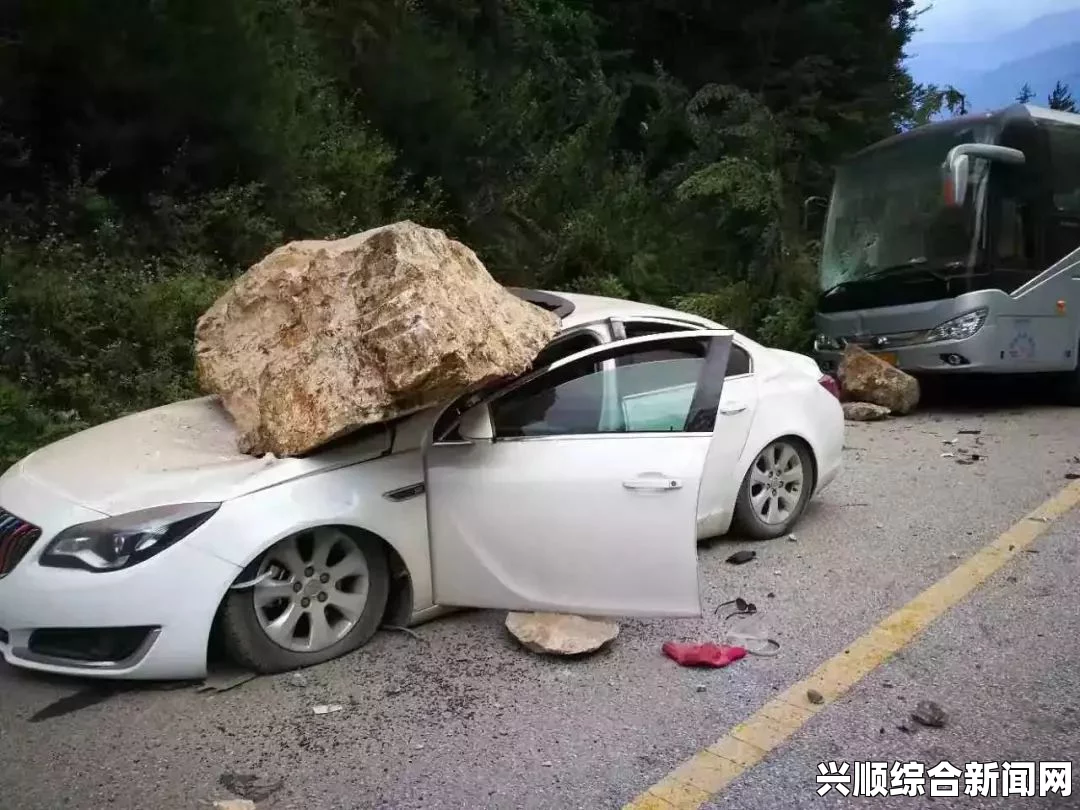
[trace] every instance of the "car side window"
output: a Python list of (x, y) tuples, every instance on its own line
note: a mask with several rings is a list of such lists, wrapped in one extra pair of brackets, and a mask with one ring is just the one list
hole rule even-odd
[[(557, 336), (539, 352), (531, 365), (530, 370), (543, 368), (565, 358), (599, 345), (600, 341), (596, 334), (588, 331), (582, 331), (561, 336)], [(460, 441), (461, 437), (458, 431), (457, 420), (482, 394), (472, 392), (461, 397), (443, 412), (434, 426), (433, 434), (436, 441)], [(446, 433), (449, 427), (451, 432)]]
[(627, 339), (665, 333), (691, 331), (699, 328), (693, 325), (662, 322), (642, 321), (625, 321), (623, 327)]
[(727, 368), (725, 376), (730, 377), (745, 375), (751, 373), (751, 364), (749, 354), (746, 350), (734, 343), (732, 343), (729, 355)]
[[(677, 331), (686, 331), (692, 328), (678, 325), (644, 322), (626, 322), (625, 327), (627, 338)], [(752, 370), (749, 352), (732, 342), (725, 377), (732, 377), (750, 374)], [(641, 362), (637, 355), (623, 357), (616, 361), (619, 365), (624, 365), (634, 362)], [(644, 358), (655, 356), (654, 353), (646, 352), (639, 356)]]
[[(610, 351), (587, 357), (539, 377), (491, 403), (491, 411), (496, 439), (617, 433), (663, 432), (685, 432), (694, 416), (692, 406), (707, 361), (710, 338), (650, 342), (646, 345), (613, 347)], [(711, 430), (712, 426), (695, 425), (694, 430)]]

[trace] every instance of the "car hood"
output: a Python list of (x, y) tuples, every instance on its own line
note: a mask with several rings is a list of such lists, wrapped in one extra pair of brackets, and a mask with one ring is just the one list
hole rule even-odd
[(231, 419), (213, 396), (179, 402), (134, 414), (85, 430), (38, 450), (19, 463), (13, 472), (24, 475), (72, 502), (111, 516), (153, 506), (187, 502), (223, 501), (321, 471), (381, 456), (390, 450), (390, 431), (380, 431), (349, 441), (347, 445), (304, 458), (254, 457), (237, 451), (238, 433)]

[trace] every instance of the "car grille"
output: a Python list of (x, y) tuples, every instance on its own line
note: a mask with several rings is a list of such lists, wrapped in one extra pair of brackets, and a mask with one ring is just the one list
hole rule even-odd
[(6, 510), (0, 509), (0, 578), (11, 572), (39, 538), (41, 534), (40, 528), (17, 517)]

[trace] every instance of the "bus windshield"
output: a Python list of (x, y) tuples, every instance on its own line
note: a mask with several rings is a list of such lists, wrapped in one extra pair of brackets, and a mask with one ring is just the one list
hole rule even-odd
[(967, 201), (961, 209), (945, 205), (941, 167), (949, 150), (957, 144), (971, 142), (993, 142), (997, 130), (986, 125), (928, 129), (856, 156), (837, 171), (824, 234), (819, 278), (822, 293), (842, 285), (890, 275), (926, 272), (948, 275), (972, 269), (978, 259), (979, 228), (985, 198), (988, 164), (981, 160), (971, 160)]

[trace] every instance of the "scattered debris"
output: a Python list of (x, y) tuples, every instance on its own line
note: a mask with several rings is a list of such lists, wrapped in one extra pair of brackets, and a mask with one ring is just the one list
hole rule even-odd
[(696, 687), (696, 691), (699, 693), (704, 693), (707, 689), (707, 688), (705, 684), (698, 684)]
[(953, 439), (944, 440), (942, 443), (946, 445), (952, 445), (956, 444), (959, 440), (957, 438), (953, 438)]
[(549, 768), (553, 766), (553, 763), (550, 761), (543, 761), (541, 764), (542, 767)]
[(401, 687), (396, 685), (388, 687), (385, 693), (388, 696), (396, 696), (402, 694), (403, 691)]
[(32, 724), (66, 715), (85, 709), (103, 702), (130, 687), (116, 683), (103, 682), (90, 685), (56, 700), (39, 710), (29, 719)]
[(384, 625), (379, 629), (403, 633), (420, 642), (427, 643), (427, 640), (411, 629), (407, 627), (395, 625)]
[(902, 723), (895, 728), (900, 731), (904, 733), (909, 734), (913, 733), (912, 729), (907, 726), (907, 725)]
[(681, 666), (688, 667), (703, 667), (722, 668), (743, 658), (746, 654), (746, 650), (740, 647), (710, 643), (699, 643), (665, 642), (662, 647), (662, 652)]
[(213, 803), (214, 810), (256, 810), (256, 803), (247, 799), (228, 799), (226, 800), (215, 800)]
[(1075, 480), (1080, 479), (1080, 473), (1074, 472), (1069, 472), (1064, 475), (1066, 480)]
[(218, 781), (220, 785), (230, 792), (244, 800), (251, 802), (253, 807), (255, 802), (264, 801), (279, 791), (284, 785), (284, 778), (272, 779), (261, 777), (256, 774), (239, 774), (227, 772), (221, 774)]
[(915, 378), (854, 344), (848, 344), (841, 359), (837, 374), (843, 393), (853, 400), (882, 406), (897, 414), (908, 414), (917, 406), (920, 396), (919, 383)]
[(425, 747), (425, 743), (420, 742), (422, 743), (418, 743), (413, 746), (415, 750), (423, 750)]
[(939, 705), (932, 701), (928, 700), (922, 700), (917, 705), (911, 716), (916, 721), (922, 725), (929, 727), (939, 728), (944, 726), (947, 721), (947, 716), (945, 712)]
[(1019, 579), (1015, 576), (1009, 576), (1005, 579), (1010, 583), (1017, 583)]
[(753, 615), (757, 613), (757, 605), (747, 601), (741, 597), (737, 597), (736, 599), (718, 604), (714, 610), (714, 614), (718, 615), (721, 608), (728, 606), (732, 606), (736, 609), (727, 615), (723, 621), (726, 621), (737, 615)]
[(301, 688), (306, 687), (310, 684), (309, 683), (307, 676), (299, 672), (291, 674), (288, 680), (288, 685)]
[(726, 560), (727, 563), (734, 565), (739, 565), (744, 564), (756, 558), (756, 552), (752, 550), (740, 550), (730, 555)]
[(775, 657), (780, 652), (780, 643), (773, 639), (755, 635), (729, 632), (724, 634), (724, 643), (729, 646), (743, 648), (747, 654), (759, 657)]
[(854, 401), (841, 403), (845, 420), (859, 422), (869, 422), (880, 421), (889, 418), (891, 412), (888, 407), (868, 402)]
[(197, 693), (207, 693), (211, 692), (218, 693), (229, 691), (251, 681), (259, 676), (255, 673), (244, 673), (239, 675), (235, 675), (218, 679), (209, 679), (195, 689)]
[(506, 628), (522, 645), (533, 652), (569, 656), (595, 652), (615, 639), (619, 633), (619, 625), (614, 622), (597, 620), (569, 614), (509, 612), (505, 621)]
[(941, 458), (954, 458), (956, 454), (949, 452), (944, 452), (941, 454)]
[(363, 426), (384, 422), (449, 400), (475, 384), (523, 373), (560, 328), (558, 316), (523, 300), (495, 281), (473, 251), (440, 231), (403, 220), (336, 240), (303, 240), (280, 246), (244, 273), (199, 319), (195, 331), (197, 377), (204, 393), (218, 394), (240, 433), (239, 449), (246, 454), (288, 456), (305, 453)]
[(792, 533), (787, 536), (787, 540), (790, 542), (797, 542), (798, 538), (797, 537), (794, 533)]
[(1040, 549), (1028, 548), (1023, 550), (1025, 551), (1023, 552), (1030, 554), (1038, 554)]
[(958, 435), (979, 435), (982, 433), (981, 429), (961, 429), (957, 431)]
[(338, 712), (343, 710), (343, 706), (340, 704), (326, 704), (322, 705), (317, 705), (311, 708), (314, 715), (324, 715), (330, 713)]
[(806, 693), (807, 700), (811, 703), (816, 705), (820, 705), (824, 703), (824, 696), (818, 691), (810, 688)]
[(768, 592), (766, 596), (768, 597), (766, 598), (775, 598), (776, 594), (773, 592)]
[(1050, 519), (1045, 517), (1039, 516), (1034, 516), (1027, 518), (1030, 520), (1035, 522), (1048, 523), (1050, 522)]

